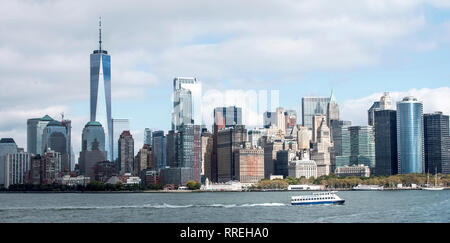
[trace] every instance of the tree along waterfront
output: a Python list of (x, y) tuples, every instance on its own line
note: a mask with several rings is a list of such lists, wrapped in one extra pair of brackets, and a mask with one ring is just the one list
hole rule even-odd
[[(250, 189), (286, 189), (290, 185), (299, 185), (303, 184), (314, 185), (321, 185), (329, 189), (349, 189), (360, 184), (365, 185), (378, 185), (388, 189), (397, 188), (397, 184), (402, 184), (403, 187), (409, 187), (413, 184), (420, 186), (425, 186), (427, 182), (427, 174), (416, 174), (401, 174), (389, 176), (354, 177), (337, 177), (334, 173), (327, 176), (323, 176), (316, 178), (312, 177), (308, 179), (304, 177), (299, 178), (289, 177), (283, 179), (269, 180), (265, 179), (260, 181), (251, 187)], [(446, 187), (450, 187), (450, 175), (438, 174), (438, 185)]]

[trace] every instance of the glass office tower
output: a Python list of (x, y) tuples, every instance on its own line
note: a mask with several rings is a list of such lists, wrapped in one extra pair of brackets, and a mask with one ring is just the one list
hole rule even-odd
[(111, 161), (113, 160), (113, 132), (111, 112), (111, 59), (107, 51), (102, 49), (101, 32), (101, 23), (100, 21), (99, 38), (99, 49), (94, 51), (90, 56), (90, 122), (99, 121), (104, 127), (106, 132), (105, 135), (107, 155), (107, 159)]
[(398, 174), (419, 173), (424, 173), (424, 159), (423, 114), (423, 104), (415, 98), (411, 96), (404, 98), (402, 101), (397, 103), (397, 135), (398, 157)]
[(363, 164), (370, 167), (372, 170), (375, 166), (375, 141), (373, 133), (373, 129), (372, 126), (349, 126), (350, 136), (350, 145), (351, 150), (350, 163), (352, 165), (358, 165)]
[(214, 110), (214, 124), (221, 126), (228, 127), (236, 125), (242, 125), (242, 108), (234, 106), (231, 106), (227, 107), (216, 107)]
[(397, 128), (397, 112), (394, 110), (378, 110), (374, 112), (374, 121), (376, 133), (375, 134), (375, 147), (376, 169), (375, 171), (376, 175), (387, 176), (394, 175), (398, 173), (398, 161)]
[(424, 114), (424, 145), (425, 167), (425, 171), (423, 172), (435, 174), (436, 173), (450, 174), (450, 146), (449, 123), (449, 116), (445, 115), (441, 112), (436, 112), (432, 114)]
[(46, 115), (45, 116), (41, 118), (37, 118), (29, 119), (27, 121), (27, 152), (35, 154), (35, 155), (44, 153), (43, 152), (43, 148), (42, 139), (44, 130), (49, 122), (54, 121), (50, 116)]
[(312, 120), (314, 115), (327, 115), (327, 110), (330, 99), (329, 97), (303, 97), (302, 100), (302, 125), (307, 127), (312, 130), (312, 125), (313, 121)]
[(201, 94), (202, 90), (201, 83), (197, 81), (197, 79), (193, 77), (176, 77), (173, 81), (173, 102), (172, 125), (172, 130), (178, 130), (182, 125), (197, 124), (202, 124), (201, 98)]

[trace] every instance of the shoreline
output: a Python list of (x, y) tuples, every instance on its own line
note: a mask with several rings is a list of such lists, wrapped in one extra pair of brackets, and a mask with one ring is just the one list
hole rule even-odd
[[(247, 190), (240, 190), (242, 191), (234, 190), (219, 190), (215, 191), (209, 190), (148, 190), (126, 191), (0, 191), (0, 193), (100, 193), (98, 194), (107, 193), (166, 193), (197, 193), (220, 192), (310, 192), (333, 191), (409, 191), (413, 191), (423, 190), (420, 188), (385, 188), (382, 190), (357, 190), (346, 188), (328, 188), (330, 189), (318, 190), (303, 190), (271, 189)], [(450, 190), (450, 187), (447, 187), (442, 190)]]

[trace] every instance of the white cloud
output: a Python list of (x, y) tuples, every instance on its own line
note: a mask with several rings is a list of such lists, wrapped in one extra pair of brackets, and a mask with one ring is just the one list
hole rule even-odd
[[(112, 1), (108, 0), (92, 1), (3, 1), (0, 11), (0, 116), (9, 118), (0, 120), (0, 136), (13, 136), (25, 144), (24, 137), (26, 119), (45, 115), (46, 113), (73, 112), (73, 105), (89, 102), (89, 55), (97, 46), (97, 17), (103, 16), (103, 45), (112, 56), (112, 84), (113, 100), (140, 99), (147, 97), (147, 90), (154, 86), (164, 85), (179, 74), (196, 76), (206, 83), (204, 87), (220, 89), (224, 87), (223, 80), (228, 80), (234, 90), (248, 83), (258, 90), (258, 85), (272, 80), (260, 78), (276, 74), (279, 79), (299, 82), (298, 73), (313, 71), (344, 70), (383, 65), (383, 51), (404, 48), (405, 41), (417, 51), (435, 50), (445, 41), (449, 41), (445, 35), (450, 32), (449, 24), (445, 23), (435, 28), (433, 33), (438, 33), (432, 41), (419, 39), (409, 44), (410, 37), (428, 28), (422, 5), (427, 4), (437, 7), (450, 7), (447, 0), (386, 0), (336, 1), (314, 0), (297, 1), (289, 0), (265, 1), (252, 0), (246, 1), (231, 0), (227, 1), (186, 0), (162, 1)], [(368, 109), (367, 104), (379, 98), (377, 94), (369, 99), (362, 99), (352, 106), (347, 102), (343, 105), (344, 115), (357, 121), (357, 113)], [(80, 143), (81, 131), (87, 119), (81, 115), (67, 117), (78, 121), (73, 123), (74, 145)]]
[[(423, 103), (424, 113), (432, 113), (436, 111), (440, 111), (447, 115), (450, 115), (450, 87), (439, 87), (441, 88), (431, 89), (426, 88), (420, 89), (412, 89), (405, 92), (392, 91), (388, 92), (392, 99), (394, 108), (396, 107), (396, 102), (400, 101), (407, 96), (413, 96)], [(341, 115), (341, 119), (352, 121), (352, 125), (367, 125), (368, 122), (367, 111), (375, 101), (379, 101), (383, 93), (374, 93), (374, 94), (361, 98), (344, 101), (340, 106)]]

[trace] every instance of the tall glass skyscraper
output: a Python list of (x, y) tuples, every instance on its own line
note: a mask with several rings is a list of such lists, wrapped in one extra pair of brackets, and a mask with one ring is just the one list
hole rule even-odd
[(376, 175), (382, 175), (386, 176), (398, 174), (398, 161), (397, 128), (397, 112), (394, 110), (378, 110), (374, 112), (374, 121), (376, 133), (375, 134), (375, 145), (376, 169), (375, 171)]
[(351, 151), (350, 162), (351, 165), (356, 165), (363, 164), (370, 167), (372, 170), (375, 166), (375, 141), (373, 133), (373, 129), (372, 126), (349, 126), (350, 136)]
[(172, 130), (178, 130), (182, 125), (197, 124), (202, 124), (201, 99), (201, 83), (197, 81), (197, 79), (193, 77), (176, 77), (173, 82), (173, 102), (172, 125)]
[(54, 121), (50, 116), (46, 115), (45, 116), (41, 118), (37, 118), (29, 119), (27, 121), (27, 152), (35, 154), (35, 155), (44, 153), (43, 152), (43, 141), (42, 141), (44, 130), (49, 122)]
[(328, 97), (303, 97), (302, 100), (302, 125), (307, 127), (312, 130), (313, 116), (316, 115), (327, 115), (327, 111), (329, 102), (330, 102), (330, 98)]
[(449, 122), (449, 116), (445, 115), (441, 112), (436, 112), (432, 114), (424, 114), (424, 140), (425, 172), (450, 174), (450, 145)]
[(105, 127), (107, 157), (111, 162), (113, 159), (113, 132), (111, 112), (111, 58), (107, 51), (102, 49), (101, 32), (101, 20), (99, 23), (99, 50), (94, 50), (90, 57), (90, 122), (98, 121)]
[(403, 98), (405, 99), (397, 103), (397, 135), (398, 157), (398, 166), (399, 164), (398, 172), (399, 174), (418, 173), (424, 173), (424, 152), (423, 109), (423, 104), (415, 98), (411, 96)]

